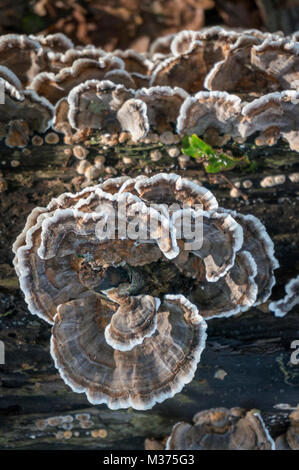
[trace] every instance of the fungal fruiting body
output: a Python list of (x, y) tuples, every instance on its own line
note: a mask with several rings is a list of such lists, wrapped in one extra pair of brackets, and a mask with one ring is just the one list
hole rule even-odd
[(130, 407), (147, 409), (180, 391), (193, 377), (205, 345), (207, 319), (234, 315), (268, 299), (275, 281), (273, 271), (277, 266), (272, 243), (263, 225), (257, 218), (219, 208), (216, 198), (209, 190), (177, 175), (160, 173), (152, 177), (113, 178), (75, 194), (65, 193), (51, 200), (46, 208), (36, 207), (28, 217), (25, 228), (14, 244), (14, 263), (29, 310), (53, 325), (51, 341), (51, 353), (62, 378), (75, 392), (85, 392), (91, 404), (105, 403), (112, 409)]
[(258, 410), (252, 410), (247, 412), (240, 408), (214, 408), (197, 413), (193, 419), (193, 425), (182, 421), (175, 424), (169, 437), (166, 444), (166, 450), (271, 450), (275, 450), (275, 444)]
[(99, 48), (74, 46), (70, 40), (63, 35), (38, 36), (8, 35), (0, 37), (0, 79), (4, 82), (6, 106), (1, 106), (0, 119), (0, 139), (5, 137), (5, 144), (12, 147), (25, 147), (34, 132), (43, 133), (50, 127), (70, 139), (77, 130), (96, 129), (102, 133), (119, 134), (128, 131), (133, 141), (143, 141), (151, 131), (158, 135), (175, 130), (178, 138), (195, 132), (200, 135), (211, 132), (219, 138), (215, 140), (235, 138), (244, 140), (254, 134), (257, 145), (274, 145), (280, 137), (287, 141), (291, 149), (299, 151), (298, 93), (299, 89), (299, 45), (297, 36), (285, 36), (281, 33), (264, 33), (254, 30), (236, 32), (213, 27), (198, 31), (183, 31), (155, 41), (146, 53), (140, 54), (131, 50), (106, 52)]

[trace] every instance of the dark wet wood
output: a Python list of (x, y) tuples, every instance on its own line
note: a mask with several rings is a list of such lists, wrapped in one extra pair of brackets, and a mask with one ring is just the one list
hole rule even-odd
[[(66, 146), (61, 143), (55, 146), (45, 145), (31, 149), (32, 155), (24, 156), (21, 151), (0, 147), (0, 168), (8, 185), (8, 190), (0, 195), (0, 338), (5, 344), (5, 365), (0, 366), (0, 448), (53, 449), (81, 448), (114, 449), (142, 449), (145, 437), (163, 437), (169, 433), (173, 424), (179, 420), (190, 420), (197, 411), (216, 406), (255, 408), (261, 409), (274, 437), (286, 427), (288, 412), (274, 408), (283, 402), (294, 407), (299, 401), (299, 366), (290, 364), (291, 342), (299, 337), (298, 310), (290, 313), (283, 319), (278, 319), (260, 308), (234, 318), (209, 321), (207, 345), (194, 380), (184, 388), (183, 392), (146, 412), (131, 410), (112, 411), (103, 406), (90, 406), (84, 395), (71, 392), (58, 375), (49, 352), (50, 327), (38, 318), (29, 314), (12, 267), (11, 244), (23, 227), (28, 213), (37, 205), (45, 205), (51, 198), (65, 191), (78, 191), (83, 181), (75, 174), (75, 162), (64, 154)], [(277, 146), (269, 149), (258, 149), (248, 146), (246, 151), (259, 166), (253, 174), (246, 169), (237, 169), (225, 174), (234, 182), (250, 179), (253, 183), (252, 189), (246, 191), (248, 201), (231, 198), (226, 184), (213, 184), (207, 179), (198, 163), (192, 162), (185, 171), (175, 167), (174, 160), (166, 157), (156, 163), (151, 162), (145, 149), (124, 148), (107, 152), (107, 165), (116, 167), (118, 174), (136, 175), (146, 168), (153, 171), (176, 171), (187, 176), (199, 179), (214, 191), (221, 205), (258, 216), (265, 224), (275, 243), (276, 253), (281, 266), (277, 271), (277, 284), (273, 291), (273, 298), (280, 298), (284, 293), (283, 285), (299, 271), (298, 240), (299, 225), (298, 214), (298, 183), (292, 183), (288, 178), (285, 184), (270, 188), (261, 188), (260, 179), (270, 174), (289, 174), (298, 170), (298, 156), (281, 143)], [(121, 152), (136, 157), (136, 164), (126, 168), (118, 157)], [(50, 417), (71, 415), (73, 422), (61, 424), (44, 421)], [(99, 152), (99, 146), (95, 143), (90, 148), (90, 161)], [(90, 414), (86, 425), (75, 416), (79, 413)], [(11, 167), (11, 160), (19, 160), (19, 166)], [(98, 429), (108, 431), (99, 433), (104, 437), (95, 437)]]

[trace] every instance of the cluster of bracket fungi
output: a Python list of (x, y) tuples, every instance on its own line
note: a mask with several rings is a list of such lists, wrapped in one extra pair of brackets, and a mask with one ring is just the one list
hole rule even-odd
[(299, 46), (297, 32), (292, 36), (285, 36), (281, 33), (264, 33), (257, 30), (239, 32), (224, 30), (219, 26), (196, 31), (184, 31), (157, 39), (146, 53), (139, 54), (131, 50), (108, 52), (92, 46), (76, 46), (65, 36), (59, 33), (47, 36), (6, 35), (0, 38), (0, 72), (1, 82), (5, 88), (5, 107), (0, 106), (0, 136), (8, 146), (25, 147), (34, 133), (42, 134), (50, 128), (70, 138), (75, 133), (95, 129), (111, 134), (129, 132), (133, 141), (143, 140), (153, 132), (159, 135), (172, 131), (181, 136), (194, 133), (199, 135), (210, 132), (224, 142), (232, 138), (241, 142), (251, 135), (256, 135), (256, 144), (261, 145), (272, 145), (281, 137), (287, 141), (292, 149), (299, 150), (298, 92), (299, 82)]
[(161, 442), (154, 439), (146, 439), (145, 444), (146, 450), (168, 450), (284, 450), (299, 450), (299, 405), (289, 414), (289, 424), (285, 432), (277, 437), (273, 440), (265, 423), (259, 411), (255, 409), (248, 411), (237, 407), (229, 409), (225, 408), (214, 408), (198, 412), (193, 418), (193, 424), (182, 421), (175, 424), (169, 437)]
[[(15, 256), (14, 263), (29, 310), (52, 324), (51, 353), (62, 378), (75, 392), (85, 392), (89, 401), (94, 404), (105, 403), (112, 409), (125, 408), (147, 409), (179, 392), (194, 376), (206, 339), (206, 320), (238, 314), (269, 299), (275, 280), (273, 271), (278, 267), (273, 244), (262, 223), (255, 217), (220, 208), (214, 195), (207, 189), (177, 175), (162, 173), (152, 177), (141, 176), (113, 178), (75, 194), (65, 193), (51, 201), (46, 208), (36, 207), (29, 216), (25, 227), (13, 246)], [(199, 219), (202, 227), (202, 243), (194, 245), (184, 230), (185, 218), (188, 214), (188, 224), (195, 228)], [(129, 230), (132, 224), (142, 236), (134, 237)]]

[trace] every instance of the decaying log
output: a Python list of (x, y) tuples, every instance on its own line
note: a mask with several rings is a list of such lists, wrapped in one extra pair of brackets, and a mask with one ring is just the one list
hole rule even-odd
[[(33, 207), (46, 205), (52, 197), (66, 191), (77, 191), (87, 182), (75, 172), (75, 160), (64, 151), (70, 147), (60, 142), (56, 145), (29, 146), (30, 154), (0, 145), (0, 169), (8, 189), (0, 194), (0, 261), (0, 339), (5, 344), (5, 364), (0, 366), (0, 449), (142, 449), (145, 437), (163, 438), (169, 433), (173, 424), (179, 420), (190, 420), (197, 411), (220, 406), (230, 407), (259, 408), (274, 438), (287, 427), (289, 412), (285, 404), (292, 408), (299, 402), (299, 366), (290, 363), (292, 341), (299, 338), (298, 310), (294, 310), (282, 319), (275, 318), (265, 305), (251, 309), (248, 313), (227, 319), (211, 320), (208, 325), (208, 341), (194, 380), (179, 394), (148, 411), (125, 410), (111, 411), (105, 406), (91, 406), (84, 395), (74, 393), (64, 384), (55, 368), (49, 352), (50, 325), (29, 314), (12, 267), (11, 245), (24, 226), (26, 217)], [(153, 146), (133, 146), (102, 150), (95, 137), (90, 139), (88, 159), (92, 161), (100, 152), (106, 156), (106, 166), (115, 168), (118, 175), (127, 174), (133, 176), (146, 172), (173, 171), (201, 181), (214, 192), (222, 206), (233, 208), (243, 213), (252, 213), (262, 220), (274, 242), (280, 267), (276, 272), (277, 284), (273, 290), (272, 300), (284, 296), (284, 284), (297, 274), (299, 268), (298, 237), (299, 228), (298, 209), (299, 184), (290, 180), (289, 175), (299, 171), (298, 155), (280, 141), (275, 147), (258, 148), (249, 143), (237, 149), (239, 153), (245, 152), (257, 166), (252, 172), (247, 166), (224, 173), (234, 184), (238, 183), (249, 199), (232, 198), (226, 181), (208, 178), (196, 160), (189, 162), (186, 170), (182, 170), (175, 159), (165, 156), (157, 162), (151, 161), (149, 153)], [(270, 187), (263, 187), (259, 184), (265, 176), (286, 174), (286, 183)], [(132, 166), (125, 165), (120, 156), (129, 155), (133, 161)], [(244, 188), (242, 183), (245, 179), (252, 182), (250, 189)], [(230, 150), (236, 151), (234, 143)]]

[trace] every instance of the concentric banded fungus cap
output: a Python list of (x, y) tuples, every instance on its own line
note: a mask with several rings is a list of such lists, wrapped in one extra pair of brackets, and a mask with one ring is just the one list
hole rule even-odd
[[(232, 316), (249, 309), (256, 301), (258, 291), (258, 287), (255, 280), (257, 272), (256, 265), (252, 256), (246, 251), (242, 251), (237, 253), (233, 267), (228, 272), (225, 276), (220, 278), (217, 282), (209, 282), (203, 277), (198, 276), (198, 280), (195, 283), (190, 294), (190, 298), (199, 308), (203, 317), (207, 319)], [(191, 258), (190, 263), (195, 260)], [(189, 267), (187, 262), (185, 267)]]
[(284, 90), (291, 89), (299, 90), (299, 43), (285, 38), (277, 40), (267, 38), (261, 45), (253, 46), (251, 53), (251, 63), (260, 70), (266, 73), (271, 79), (277, 81), (276, 89)]
[(177, 86), (183, 89), (189, 93), (195, 93), (198, 91), (203, 89), (203, 84), (207, 71), (203, 56), (204, 52), (203, 45), (200, 41), (196, 41), (191, 49), (186, 53), (168, 58), (161, 62), (153, 71), (150, 83), (151, 86), (169, 86), (173, 87)]
[(160, 300), (149, 295), (137, 296), (125, 296), (115, 295), (113, 291), (109, 290), (109, 298), (118, 302), (119, 307), (111, 319), (111, 321), (105, 330), (105, 334), (106, 342), (114, 349), (122, 351), (127, 351), (133, 349), (137, 344), (141, 344), (145, 338), (153, 335), (157, 327), (157, 311), (160, 305)]
[(225, 408), (216, 408), (197, 413), (194, 417), (194, 426), (184, 422), (177, 423), (174, 427), (166, 445), (166, 450), (275, 450), (275, 445), (258, 411), (252, 410), (246, 413), (244, 409), (238, 408), (227, 409)]
[(103, 80), (108, 71), (115, 70), (120, 70), (124, 65), (114, 58), (108, 58), (106, 57), (98, 60), (82, 58), (74, 61), (71, 67), (61, 69), (58, 74), (43, 72), (35, 76), (30, 86), (34, 90), (41, 96), (46, 97), (53, 105), (62, 98), (68, 95), (71, 90), (78, 85), (90, 79), (97, 80)]
[(283, 317), (296, 306), (299, 302), (299, 274), (297, 277), (289, 281), (285, 287), (286, 294), (285, 297), (277, 301), (272, 301), (269, 305), (269, 309), (273, 312), (276, 317)]
[(39, 42), (24, 35), (8, 34), (0, 37), (0, 65), (5, 66), (11, 70), (18, 78), (24, 87), (30, 83), (34, 76), (40, 72), (46, 66), (43, 54), (43, 49)]
[(184, 204), (193, 207), (197, 205), (202, 207), (203, 210), (210, 211), (217, 209), (218, 205), (216, 198), (209, 190), (196, 184), (191, 181), (173, 173), (161, 173), (151, 177), (139, 176), (139, 177), (126, 180), (119, 190), (121, 192), (129, 192), (136, 195), (148, 203), (165, 204), (172, 205), (173, 203), (175, 209), (181, 208)]
[(177, 132), (182, 135), (195, 133), (201, 136), (206, 129), (212, 128), (217, 130), (220, 134), (228, 133), (233, 136), (238, 134), (238, 125), (240, 120), (241, 106), (241, 100), (235, 95), (231, 95), (225, 92), (198, 92), (195, 96), (187, 98), (181, 107), (177, 122)]
[(77, 129), (84, 129), (89, 128), (104, 129), (111, 132), (120, 131), (121, 127), (117, 117), (117, 112), (125, 101), (133, 97), (133, 93), (121, 85), (117, 85), (109, 81), (88, 80), (72, 89), (68, 96), (68, 101), (70, 108), (68, 117), (71, 126)]
[(54, 322), (51, 350), (56, 366), (64, 380), (74, 391), (86, 393), (89, 401), (94, 404), (106, 403), (112, 410), (131, 406), (137, 409), (150, 409), (156, 402), (161, 402), (179, 392), (193, 377), (205, 343), (206, 333), (206, 324), (199, 315), (196, 308), (182, 296), (166, 296), (157, 314), (157, 329), (151, 337), (145, 338), (141, 344), (126, 352), (115, 350), (105, 342), (104, 330), (111, 320), (111, 315), (114, 311), (109, 303), (94, 295), (89, 295), (83, 298), (71, 301), (59, 307)]
[(150, 126), (157, 130), (161, 133), (170, 129), (172, 130), (176, 122), (179, 111), (182, 104), (188, 95), (183, 89), (176, 87), (172, 89), (172, 88), (164, 86), (156, 86), (158, 87), (143, 88), (137, 91), (135, 96), (146, 103), (147, 109), (147, 114)]
[(274, 270), (278, 268), (279, 264), (274, 254), (274, 245), (264, 226), (259, 219), (252, 215), (245, 215), (238, 213), (235, 211), (230, 211), (231, 214), (236, 221), (240, 224), (243, 229), (244, 241), (242, 248), (250, 253), (256, 265), (257, 272), (255, 278), (255, 282), (258, 287), (258, 292), (255, 304), (256, 305), (266, 302), (270, 296), (275, 282)]
[(279, 450), (299, 450), (299, 404), (296, 409), (289, 416), (290, 421), (290, 425), (287, 430), (286, 433), (278, 437), (275, 441), (276, 449)]
[(288, 90), (269, 94), (255, 100), (243, 107), (242, 114), (244, 116), (239, 125), (239, 131), (242, 137), (247, 137), (257, 131), (266, 131), (270, 128), (277, 128), (276, 132), (277, 136), (282, 135), (289, 143), (291, 149), (299, 150), (299, 123), (298, 119), (299, 93), (293, 90)]
[[(210, 214), (200, 211), (191, 213), (189, 219), (188, 208), (181, 211), (177, 211), (173, 214), (172, 219), (177, 231), (182, 233), (181, 239), (185, 241), (185, 245), (179, 256), (174, 261), (183, 271), (187, 268), (188, 262), (184, 263), (188, 254), (201, 258), (205, 265), (205, 276), (208, 282), (215, 282), (225, 275), (234, 264), (236, 254), (242, 246), (243, 242), (243, 231), (240, 225), (234, 219), (231, 215), (225, 213), (221, 214), (214, 212)], [(189, 232), (184, 230), (184, 218), (189, 225), (190, 223), (189, 237), (196, 229), (199, 233), (199, 226), (203, 234), (197, 233), (197, 242), (192, 243), (188, 246), (188, 241), (184, 234)]]

